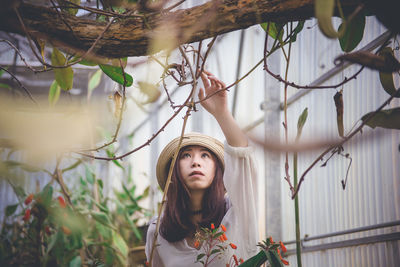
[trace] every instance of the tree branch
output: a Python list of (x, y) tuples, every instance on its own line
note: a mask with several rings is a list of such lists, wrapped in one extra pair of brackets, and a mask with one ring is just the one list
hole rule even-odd
[[(229, 32), (245, 28), (266, 21), (288, 22), (307, 19), (314, 16), (314, 0), (229, 0), (221, 1), (213, 0), (202, 5), (191, 8), (170, 12), (152, 13), (143, 17), (126, 18), (118, 19), (110, 28), (94, 49), (94, 53), (101, 56), (116, 58), (145, 55), (149, 53), (149, 46), (152, 36), (156, 35), (158, 26), (163, 25), (177, 32), (177, 41), (176, 45), (195, 42)], [(69, 52), (82, 54), (89, 49), (96, 39), (103, 31), (106, 23), (64, 14), (62, 20), (54, 9), (21, 2), (17, 8), (23, 19), (24, 23), (33, 37), (43, 39)], [(12, 8), (5, 7), (0, 13), (0, 30), (25, 35), (20, 22)], [(341, 7), (345, 10), (352, 10), (357, 7), (359, 0), (344, 0)], [(217, 11), (218, 15), (206, 23), (198, 24), (206, 15)], [(78, 42), (74, 36), (78, 37)]]

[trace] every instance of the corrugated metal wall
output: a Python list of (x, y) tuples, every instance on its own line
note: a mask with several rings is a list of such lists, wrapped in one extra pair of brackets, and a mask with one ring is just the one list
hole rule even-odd
[[(320, 167), (323, 162), (315, 166), (308, 174), (299, 194), (300, 210), (300, 226), (302, 238), (306, 235), (313, 236), (392, 221), (400, 220), (400, 149), (400, 132), (395, 130), (375, 130), (365, 127), (362, 134), (357, 135), (371, 138), (351, 140), (344, 146), (344, 154), (348, 153), (353, 160), (350, 169), (346, 189), (342, 189), (341, 180), (345, 178), (349, 159), (336, 155), (328, 162), (326, 167)], [(310, 83), (333, 66), (332, 59), (341, 54), (338, 41), (329, 40), (321, 35), (314, 20), (305, 24), (312, 29), (304, 29), (293, 48), (290, 66), (290, 79), (302, 85)], [(328, 250), (303, 254), (303, 266), (399, 266), (399, 240), (381, 243)], [(293, 138), (297, 132), (296, 127), (298, 117), (304, 108), (308, 107), (308, 118), (303, 131), (302, 139), (337, 138), (336, 113), (333, 97), (337, 90), (313, 90), (288, 108), (289, 134)], [(378, 108), (389, 96), (380, 85), (378, 73), (365, 69), (356, 79), (344, 85), (343, 89), (345, 134), (349, 132), (354, 125), (360, 125), (359, 119), (365, 114)], [(284, 240), (294, 240), (294, 205), (290, 198), (287, 184), (283, 181), (283, 223), (282, 228)], [(305, 246), (321, 244), (399, 231), (400, 226), (323, 239), (304, 243)], [(384, 32), (383, 28), (373, 19), (368, 19), (362, 43), (357, 47), (360, 48)], [(299, 154), (299, 177), (323, 150)], [(325, 83), (335, 84), (356, 72), (360, 66), (352, 66)], [(390, 104), (392, 108), (400, 105), (398, 98)], [(289, 257), (292, 266), (296, 266), (295, 256)], [(292, 88), (290, 94), (296, 93)], [(323, 158), (328, 159), (329, 154)]]

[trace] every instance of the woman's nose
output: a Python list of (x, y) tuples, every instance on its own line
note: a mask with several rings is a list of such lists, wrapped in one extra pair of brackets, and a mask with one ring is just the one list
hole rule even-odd
[(200, 167), (200, 163), (199, 158), (197, 155), (194, 155), (192, 159), (193, 159), (192, 162), (192, 167)]

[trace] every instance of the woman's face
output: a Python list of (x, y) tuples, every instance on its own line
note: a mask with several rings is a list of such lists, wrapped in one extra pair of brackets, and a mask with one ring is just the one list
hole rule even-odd
[(178, 162), (179, 166), (180, 173), (183, 181), (186, 185), (190, 191), (203, 190), (207, 189), (211, 184), (214, 178), (216, 171), (216, 164), (211, 152), (207, 149), (201, 146), (188, 146), (183, 148)]

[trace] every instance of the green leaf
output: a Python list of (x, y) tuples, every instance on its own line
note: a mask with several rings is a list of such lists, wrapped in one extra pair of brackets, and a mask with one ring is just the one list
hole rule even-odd
[(125, 72), (125, 75), (126, 83), (125, 85), (124, 77), (124, 73), (121, 68), (121, 67), (112, 66), (110, 65), (105, 65), (101, 64), (99, 65), (102, 71), (113, 80), (118, 83), (127, 87), (129, 87), (133, 84), (133, 80), (132, 76)]
[(102, 71), (99, 68), (90, 78), (88, 84), (88, 96), (90, 97), (94, 89), (100, 84)]
[(15, 212), (19, 204), (13, 204), (15, 205), (10, 205), (6, 207), (6, 209), (5, 213), (7, 217), (13, 215)]
[(290, 40), (292, 43), (296, 41), (297, 40), (297, 36), (302, 30), (304, 26), (305, 21), (303, 20), (304, 21), (299, 21), (297, 25), (293, 31), (292, 36), (291, 35)]
[(347, 28), (343, 22), (339, 27), (339, 32), (343, 30), (344, 30), (343, 36), (340, 37), (339, 40), (342, 51), (347, 52), (349, 52), (353, 50), (360, 42), (362, 40), (365, 26), (365, 18), (364, 14), (361, 12), (355, 16), (352, 20), (347, 22)]
[(89, 166), (85, 165), (85, 175), (87, 182), (88, 182), (92, 185), (94, 184), (95, 180), (95, 178), (93, 172), (90, 168)]
[(276, 23), (272, 22), (268, 22), (260, 24), (262, 28), (266, 31), (268, 30), (268, 25), (269, 23), (269, 28), (268, 35), (272, 37), (273, 39), (277, 39), (281, 41), (282, 41), (284, 30), (283, 28), (285, 24)]
[[(394, 108), (392, 109), (382, 110), (380, 111), (375, 115), (366, 123), (369, 127), (373, 128), (380, 127), (390, 129), (400, 129), (400, 108)], [(363, 122), (367, 120), (374, 112), (370, 112), (365, 115), (361, 118)]]
[(70, 267), (80, 267), (81, 265), (81, 258), (79, 255), (75, 257), (70, 261), (69, 266)]
[(307, 119), (308, 113), (308, 108), (306, 107), (303, 111), (301, 115), (299, 116), (297, 126), (297, 134), (296, 141), (300, 138), (302, 131), (302, 130)]
[(4, 161), (3, 164), (4, 164), (9, 168), (19, 167), (25, 171), (30, 172), (39, 172), (43, 170), (39, 168), (34, 166), (19, 162), (10, 160), (7, 161)]
[[(71, 89), (73, 84), (73, 71), (71, 67), (67, 67), (65, 68), (54, 68), (55, 78), (55, 79), (59, 85), (62, 89), (67, 91)], [(66, 58), (65, 57), (58, 49), (54, 47), (53, 50), (53, 54), (52, 52), (51, 59), (52, 65), (57, 66), (65, 66), (66, 62)]]
[(61, 90), (61, 88), (58, 84), (56, 80), (54, 80), (50, 87), (48, 97), (49, 104), (52, 105), (56, 104), (58, 102)]
[(94, 219), (98, 222), (104, 225), (109, 227), (114, 228), (109, 218), (106, 214), (102, 212), (98, 212), (92, 211), (91, 214)]
[(263, 250), (259, 252), (259, 253), (252, 257), (247, 260), (238, 266), (243, 267), (258, 267), (265, 263), (267, 260), (266, 252)]
[(277, 252), (278, 251), (273, 250), (269, 250), (271, 251), (268, 251), (271, 256), (272, 261), (271, 263), (271, 267), (283, 267), (283, 265)]
[(26, 196), (26, 194), (24, 190), (21, 186), (13, 186), (14, 191), (17, 196), (21, 198), (27, 197)]
[(343, 25), (342, 29), (338, 32), (333, 27), (331, 19), (333, 15), (334, 11), (335, 4), (335, 0), (315, 0), (315, 17), (317, 18), (319, 27), (321, 31), (326, 37), (331, 38), (337, 38), (342, 36), (344, 31), (347, 25)]
[[(394, 83), (393, 76), (392, 72), (388, 72), (380, 71), (379, 74), (380, 81), (383, 88), (389, 95), (393, 95), (396, 91), (396, 89)], [(390, 56), (394, 57), (394, 55), (393, 51), (390, 47), (386, 47), (382, 49), (382, 51), (378, 54), (381, 56), (386, 57)], [(399, 95), (394, 96), (398, 98), (400, 97), (400, 93)]]
[(121, 253), (125, 258), (128, 256), (128, 247), (125, 241), (121, 236), (120, 234), (114, 231), (112, 239), (113, 239), (113, 243), (115, 246)]
[(47, 184), (39, 195), (40, 199), (41, 199), (44, 206), (48, 207), (52, 201), (53, 188), (52, 187), (50, 184)]
[(0, 83), (0, 88), (2, 88), (11, 89), (11, 88), (8, 84)]
[(104, 187), (103, 182), (101, 179), (97, 179), (97, 181), (96, 179), (97, 183), (101, 189), (103, 189), (103, 185)]
[(198, 255), (196, 259), (196, 261), (198, 261), (202, 259), (205, 255), (205, 253), (202, 253)]

